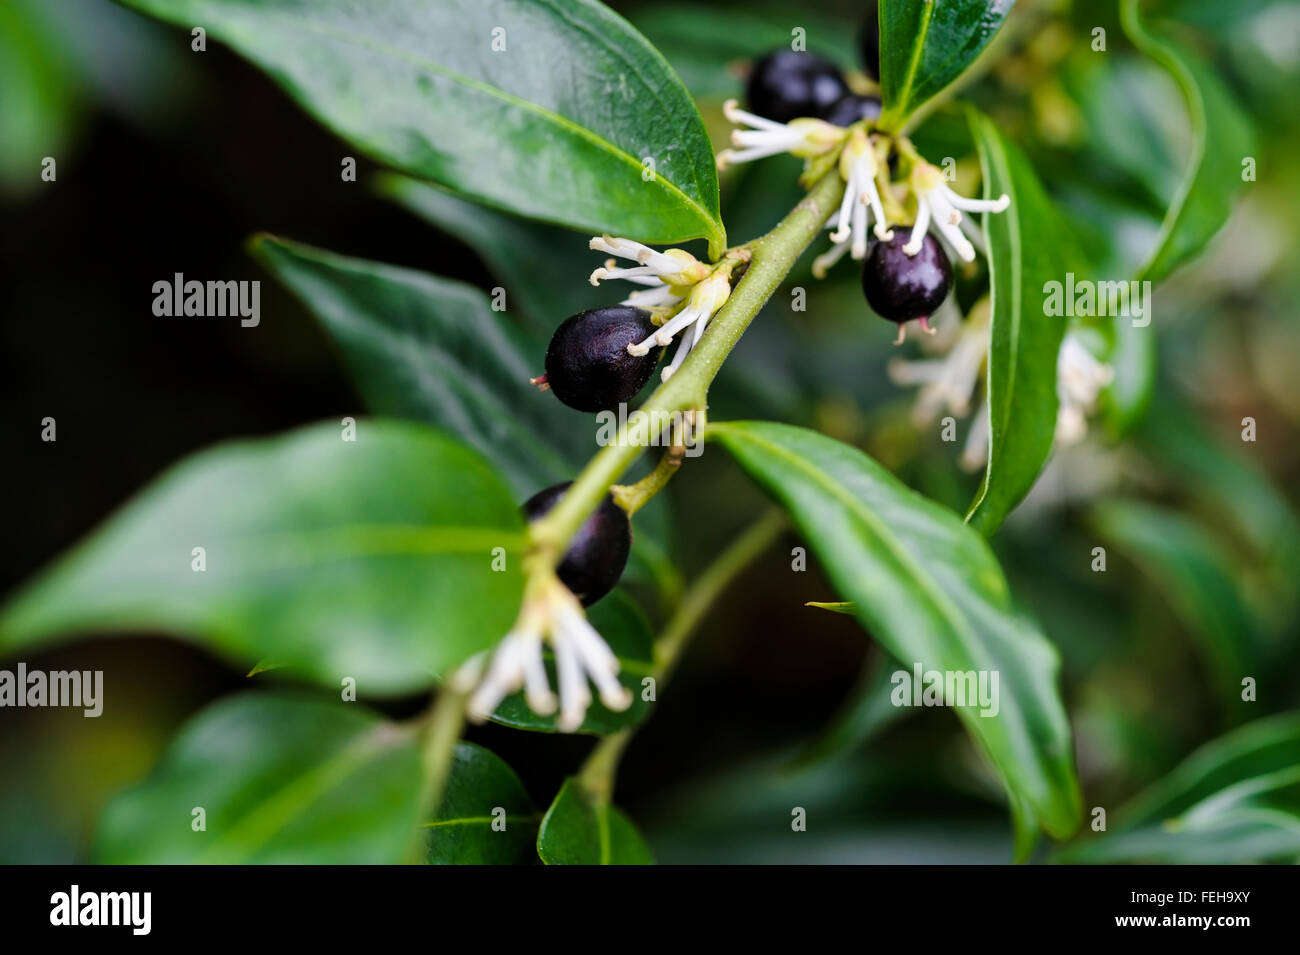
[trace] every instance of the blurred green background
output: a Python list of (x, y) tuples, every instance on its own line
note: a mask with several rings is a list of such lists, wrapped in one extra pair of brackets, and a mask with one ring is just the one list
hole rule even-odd
[[(8, 540), (2, 556), (5, 592), (73, 543), (166, 465), (213, 442), (361, 412), (362, 405), (316, 321), (242, 251), (245, 238), (261, 229), (339, 252), (434, 271), (490, 288), (498, 281), (466, 243), (378, 195), (374, 167), (361, 159), (358, 183), (339, 182), (339, 158), (355, 152), (315, 125), (268, 79), (215, 43), (191, 53), (188, 37), (99, 0), (7, 0), (0, 9), (0, 200)], [(1234, 93), (1258, 132), (1258, 177), (1213, 245), (1155, 292), (1159, 371), (1147, 418), (1125, 437), (1099, 419), (1086, 442), (1057, 455), (1033, 494), (994, 541), (1017, 596), (1059, 648), (1086, 804), (1114, 811), (1202, 745), (1254, 720), (1300, 708), (1300, 541), (1295, 518), (1300, 471), (1300, 317), (1297, 313), (1300, 144), (1293, 103), (1300, 74), (1300, 3), (1172, 0), (1149, 7), (1174, 19)], [(753, 568), (706, 620), (671, 687), (626, 755), (617, 796), (664, 862), (1005, 862), (1011, 850), (1001, 790), (949, 712), (880, 706), (879, 653), (852, 619), (803, 607), (805, 601), (835, 599), (816, 568), (791, 573), (792, 536)], [(1153, 239), (1185, 154), (1186, 114), (1168, 76), (1128, 47), (1112, 3), (1021, 2), (966, 90), (1031, 156), (1082, 244), (1102, 263), (1131, 262)], [(113, 641), (82, 641), (24, 660), (30, 669), (103, 669), (105, 715), (85, 720), (78, 709), (0, 710), (0, 863), (80, 860), (106, 798), (145, 774), (176, 727), (210, 701), (254, 682), (185, 644), (143, 634)], [(848, 262), (817, 283), (805, 259), (788, 284), (807, 288), (807, 312), (792, 312), (780, 291), (733, 355), (714, 392), (711, 417), (756, 417), (807, 424), (864, 448), (915, 487), (960, 511), (978, 482), (957, 465), (958, 448), (911, 424), (912, 392), (887, 380), (894, 329), (869, 314)], [(616, 4), (662, 50), (693, 92), (718, 143), (727, 135), (719, 106), (740, 89), (744, 61), (786, 41), (793, 25), (808, 30), (808, 46), (851, 68), (860, 3)], [(704, 454), (669, 488), (676, 557), (687, 579), (763, 508), (760, 498), (723, 455)], [(174, 274), (262, 280), (262, 324), (160, 322), (150, 314), (152, 282)], [(735, 242), (766, 231), (797, 199), (794, 161), (780, 157), (724, 176), (724, 217)], [(591, 743), (488, 726), (469, 732), (513, 766), (543, 806)], [(915, 138), (930, 159), (951, 155), (971, 167), (963, 121), (940, 110)], [(579, 288), (593, 263), (577, 234), (564, 280)], [(1239, 700), (1242, 669), (1259, 680), (1258, 702)], [(809, 831), (791, 833), (789, 808), (808, 809)], [(401, 717), (424, 706), (417, 697), (381, 707)], [(39, 180), (43, 156), (58, 158), (57, 183)], [(40, 441), (42, 417), (58, 419), (58, 443)], [(1107, 573), (1089, 570), (1097, 545), (1108, 548)], [(1258, 441), (1240, 440), (1242, 417), (1257, 420)], [(1090, 50), (1094, 28), (1106, 29), (1107, 53)]]

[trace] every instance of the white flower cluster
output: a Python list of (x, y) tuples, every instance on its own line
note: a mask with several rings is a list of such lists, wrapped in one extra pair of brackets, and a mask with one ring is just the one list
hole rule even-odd
[(619, 268), (612, 259), (592, 273), (590, 280), (594, 286), (604, 279), (622, 279), (648, 286), (645, 290), (631, 293), (621, 304), (666, 311), (682, 306), (644, 341), (628, 343), (627, 350), (632, 355), (645, 355), (654, 346), (668, 347), (679, 333), (682, 338), (672, 359), (660, 374), (665, 381), (672, 376), (701, 338), (708, 322), (727, 300), (731, 290), (729, 277), (680, 249), (659, 252), (631, 240), (606, 235), (592, 238), (589, 244), (591, 249), (637, 262), (637, 267)]

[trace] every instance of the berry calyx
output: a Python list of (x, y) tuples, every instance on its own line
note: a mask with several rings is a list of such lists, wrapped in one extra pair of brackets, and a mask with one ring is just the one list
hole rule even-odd
[(923, 235), (918, 252), (911, 254), (903, 247), (909, 243), (907, 231), (898, 229), (889, 240), (874, 240), (863, 267), (862, 282), (865, 297), (872, 309), (884, 319), (900, 324), (915, 319), (925, 319), (940, 306), (951, 290), (953, 283), (953, 269), (940, 243), (930, 234)]
[(840, 127), (847, 127), (862, 120), (875, 120), (880, 117), (882, 110), (882, 101), (877, 97), (850, 93), (833, 103), (822, 116), (825, 121)]
[(555, 331), (546, 354), (544, 382), (563, 403), (579, 411), (592, 412), (611, 410), (634, 397), (650, 379), (662, 351), (659, 347), (649, 348), (642, 356), (629, 353), (627, 345), (644, 340), (657, 332), (649, 311), (631, 306), (617, 305), (584, 311), (567, 318)]
[[(599, 506), (577, 531), (556, 570), (557, 578), (587, 607), (604, 596), (617, 584), (628, 559), (632, 539), (628, 514), (616, 503), (611, 495), (607, 495)], [(523, 511), (529, 522), (542, 518), (558, 501), (573, 482), (562, 482), (538, 492), (523, 505)]]
[(811, 53), (780, 49), (768, 54), (755, 63), (748, 80), (746, 98), (751, 112), (782, 124), (799, 117), (818, 117), (849, 91), (838, 69), (831, 63)]

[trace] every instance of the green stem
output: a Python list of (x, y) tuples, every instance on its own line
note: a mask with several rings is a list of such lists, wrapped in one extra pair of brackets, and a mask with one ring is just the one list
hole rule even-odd
[(593, 749), (577, 774), (577, 780), (597, 804), (608, 805), (612, 798), (614, 781), (621, 756), (632, 736), (632, 729), (624, 729), (601, 739)]
[(783, 512), (773, 509), (763, 515), (738, 537), (699, 575), (684, 595), (677, 611), (664, 628), (655, 644), (656, 677), (659, 688), (671, 677), (679, 661), (681, 653), (689, 637), (721, 594), (740, 574), (744, 569), (773, 543), (787, 525)]
[(449, 776), (452, 758), (464, 724), (467, 699), (467, 695), (445, 687), (439, 693), (429, 711), (422, 733), (422, 761), (424, 773), (422, 811), (428, 815), (436, 810)]
[[(821, 229), (842, 198), (844, 183), (836, 170), (830, 170), (770, 233), (743, 246), (753, 254), (749, 266), (693, 351), (673, 377), (659, 386), (639, 410), (648, 416), (647, 443), (653, 443), (675, 414), (706, 407), (708, 388), (747, 327)], [(541, 519), (529, 528), (531, 546), (552, 566), (559, 561), (570, 539), (644, 448), (628, 439), (629, 421), (611, 442), (595, 454), (560, 501)]]
[[(674, 672), (688, 639), (724, 590), (760, 555), (775, 541), (786, 525), (784, 514), (774, 509), (763, 515), (729, 545), (696, 579), (656, 641), (654, 649), (656, 691), (661, 690)], [(603, 738), (592, 751), (578, 773), (578, 779), (594, 798), (605, 803), (611, 799), (617, 767), (623, 753), (634, 734), (636, 728), (628, 728)]]

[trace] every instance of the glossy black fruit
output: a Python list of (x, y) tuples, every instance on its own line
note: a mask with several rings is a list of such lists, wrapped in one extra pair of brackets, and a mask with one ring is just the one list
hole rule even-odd
[(910, 228), (895, 227), (892, 240), (875, 240), (864, 264), (862, 276), (863, 289), (868, 304), (883, 318), (898, 323), (929, 316), (941, 305), (953, 286), (953, 270), (943, 248), (933, 235), (927, 234), (916, 256), (908, 256), (902, 248), (910, 239)]
[(847, 127), (863, 119), (877, 120), (882, 112), (882, 103), (879, 97), (850, 93), (835, 102), (821, 117), (831, 124), (842, 127)]
[(781, 49), (768, 54), (754, 64), (747, 86), (747, 103), (752, 112), (783, 124), (799, 117), (818, 117), (849, 91), (838, 69), (831, 63), (811, 53)]
[(656, 331), (649, 312), (638, 308), (620, 305), (583, 311), (566, 319), (556, 330), (549, 345), (545, 361), (546, 383), (564, 404), (581, 411), (593, 412), (616, 409), (617, 405), (634, 397), (651, 377), (662, 351), (661, 347), (655, 346), (644, 356), (632, 356), (627, 350), (628, 344), (645, 340)]
[(859, 30), (858, 36), (859, 52), (864, 71), (874, 78), (878, 79), (880, 75), (878, 13), (873, 9), (868, 14)]
[[(592, 604), (608, 593), (619, 580), (627, 562), (631, 544), (630, 522), (627, 514), (608, 494), (605, 499), (574, 536), (556, 571), (560, 581), (579, 598), (584, 606)], [(536, 520), (548, 512), (573, 482), (564, 482), (539, 491), (522, 506), (527, 520)]]

